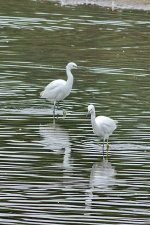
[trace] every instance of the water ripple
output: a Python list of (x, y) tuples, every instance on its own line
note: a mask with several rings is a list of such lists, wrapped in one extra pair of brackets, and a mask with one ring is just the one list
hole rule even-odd
[[(127, 12), (113, 12), (94, 7), (78, 6), (77, 10), (73, 7), (61, 7), (52, 1), (29, 1), (24, 5), (15, 2), (17, 8), (8, 13), (12, 6), (9, 2), (7, 6), (5, 1), (2, 5), (8, 10), (1, 10), (0, 20), (1, 24), (0, 59), (1, 77), (0, 84), (1, 90), (0, 95), (1, 101), (0, 118), (1, 122), (0, 127), (0, 192), (1, 202), (0, 211), (1, 223), (5, 225), (36, 224), (42, 225), (57, 224), (114, 224), (149, 224), (149, 152), (150, 148), (149, 141), (150, 137), (149, 130), (149, 55), (148, 30), (149, 22), (146, 14)], [(74, 84), (72, 92), (64, 102), (59, 104), (55, 121), (53, 119), (53, 105), (44, 99), (40, 99), (39, 94), (47, 83), (57, 78), (66, 79), (65, 70), (66, 63), (73, 60), (85, 69), (73, 71), (74, 77)], [(96, 115), (106, 115), (118, 120), (118, 127), (110, 139), (110, 149), (107, 157), (103, 157), (101, 141), (93, 134), (90, 117), (86, 117), (87, 107), (91, 103), (96, 104)], [(68, 115), (64, 119), (62, 111), (63, 107)], [(28, 2), (35, 8), (30, 7), (30, 16)]]

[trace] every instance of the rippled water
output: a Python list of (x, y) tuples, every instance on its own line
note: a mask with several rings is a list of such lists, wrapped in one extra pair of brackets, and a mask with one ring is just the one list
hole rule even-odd
[[(0, 131), (1, 135), (0, 146), (0, 193), (1, 199), (0, 212), (1, 224), (7, 225), (34, 224), (70, 224), (149, 224), (150, 176), (150, 158), (149, 154), (150, 148), (149, 142), (150, 136), (149, 130), (150, 124), (149, 98), (150, 94), (149, 87), (150, 80), (149, 75), (149, 52), (150, 48), (149, 27), (149, 14), (141, 11), (134, 11), (114, 12), (94, 6), (61, 7), (56, 1), (7, 1), (1, 0), (0, 15), (0, 84), (1, 88)], [(73, 70), (75, 79), (73, 90), (71, 94), (58, 109), (58, 117), (54, 124), (52, 114), (52, 105), (44, 99), (40, 99), (39, 94), (46, 84), (56, 78), (65, 78), (65, 67), (68, 61), (74, 61), (79, 65), (84, 66), (84, 70)], [(111, 145), (108, 159), (102, 157), (102, 148), (97, 137), (93, 135), (90, 118), (86, 117), (88, 103), (95, 103), (97, 115), (106, 115), (118, 120), (119, 126), (110, 139)], [(62, 106), (67, 110), (67, 117), (63, 119), (62, 112)]]

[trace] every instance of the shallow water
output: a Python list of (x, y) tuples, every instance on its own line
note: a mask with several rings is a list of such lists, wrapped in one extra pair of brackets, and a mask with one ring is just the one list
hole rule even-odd
[[(4, 0), (2, 0), (0, 10), (0, 73), (1, 77), (0, 81), (1, 91), (0, 129), (1, 137), (0, 144), (1, 148), (0, 153), (0, 191), (1, 201), (0, 212), (1, 224), (7, 225), (34, 224), (70, 224), (149, 224), (150, 174), (149, 152), (150, 148), (149, 142), (150, 136), (149, 129), (150, 125), (149, 98), (150, 94), (149, 89), (150, 76), (149, 69), (149, 52), (150, 48), (149, 27), (149, 14), (141, 11), (134, 11), (114, 12), (94, 6), (62, 7), (54, 1), (8, 1), (7, 6)], [(52, 105), (44, 99), (40, 99), (39, 94), (47, 83), (57, 78), (66, 78), (64, 69), (68, 61), (73, 61), (85, 68), (73, 71), (75, 81), (71, 95), (58, 107), (58, 117), (54, 123), (52, 113)], [(102, 156), (102, 147), (97, 137), (93, 134), (89, 117), (86, 117), (88, 103), (95, 103), (97, 115), (106, 115), (118, 120), (118, 127), (110, 139), (111, 146), (108, 158)], [(62, 117), (62, 108), (67, 110), (67, 118)]]

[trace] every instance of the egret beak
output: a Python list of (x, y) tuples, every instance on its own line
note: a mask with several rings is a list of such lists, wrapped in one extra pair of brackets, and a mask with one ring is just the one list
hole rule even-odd
[(89, 110), (86, 114), (86, 116), (87, 118), (90, 114)]

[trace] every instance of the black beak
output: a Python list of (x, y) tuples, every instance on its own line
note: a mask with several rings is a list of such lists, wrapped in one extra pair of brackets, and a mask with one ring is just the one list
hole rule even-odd
[(86, 114), (86, 117), (88, 117), (90, 113), (89, 110)]
[(76, 68), (81, 69), (85, 69), (85, 67), (83, 66), (79, 66)]

